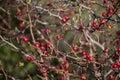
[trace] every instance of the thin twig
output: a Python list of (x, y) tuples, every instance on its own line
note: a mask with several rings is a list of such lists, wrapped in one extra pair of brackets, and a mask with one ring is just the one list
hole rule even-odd
[(32, 27), (33, 29), (33, 23), (32, 25), (31, 17), (29, 11), (30, 13), (29, 8), (29, 7), (27, 3), (26, 2), (27, 13), (30, 24), (29, 23), (30, 27), (30, 31), (33, 41), (34, 44), (36, 42), (34, 36), (33, 31)]

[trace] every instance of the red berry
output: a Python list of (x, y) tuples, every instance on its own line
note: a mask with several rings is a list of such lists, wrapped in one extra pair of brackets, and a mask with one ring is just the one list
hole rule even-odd
[(76, 47), (72, 47), (73, 52), (74, 51), (77, 51), (78, 48)]
[(108, 53), (108, 49), (104, 49), (103, 52), (104, 53)]
[(104, 3), (107, 3), (107, 0), (103, 0)]
[(37, 19), (37, 15), (33, 15), (33, 18), (36, 19)]
[(98, 31), (102, 30), (98, 27), (96, 27), (96, 30)]
[(85, 74), (81, 74), (81, 78), (82, 80), (86, 80), (86, 78)]
[(120, 62), (118, 62), (117, 65), (120, 69)]
[(109, 8), (107, 14), (112, 15), (114, 14), (114, 10)]
[(97, 27), (97, 23), (95, 22), (93, 22), (92, 25), (94, 28)]
[(45, 46), (44, 42), (42, 42), (41, 41), (40, 46)]
[(23, 41), (25, 42), (29, 42), (29, 38), (25, 37), (23, 37)]
[(34, 46), (37, 48), (40, 46), (39, 43), (35, 43)]
[(72, 71), (70, 70), (68, 70), (68, 73), (72, 73)]
[(116, 44), (119, 45), (120, 45), (120, 40), (116, 41)]
[(75, 13), (74, 10), (70, 10), (69, 13), (70, 16), (74, 14)]
[(105, 24), (106, 22), (105, 18), (104, 20), (103, 18), (100, 22), (101, 24)]
[(21, 22), (19, 25), (19, 27), (23, 29), (25, 26), (24, 22)]
[(52, 6), (52, 3), (51, 2), (47, 4), (48, 7)]
[(58, 27), (60, 26), (60, 23), (57, 23), (55, 24), (57, 28)]
[(42, 71), (43, 74), (46, 74), (47, 72), (48, 71), (44, 68)]
[(110, 75), (109, 78), (109, 80), (114, 80), (114, 76), (112, 75)]
[(47, 50), (45, 53), (45, 54), (47, 57), (49, 53), (48, 52)]
[(117, 36), (120, 36), (120, 31), (119, 29), (116, 33)]
[(106, 17), (106, 13), (104, 11), (102, 14), (103, 17)]
[(119, 57), (120, 56), (116, 55), (114, 57), (115, 60), (119, 59)]
[(113, 3), (116, 1), (114, 0), (109, 0)]
[(26, 60), (32, 62), (34, 61), (34, 58), (30, 56), (28, 56), (27, 55)]
[(68, 67), (64, 66), (64, 71), (68, 71)]
[(74, 5), (73, 3), (72, 7), (76, 7), (75, 3)]
[(57, 40), (61, 40), (63, 38), (59, 35), (57, 35), (56, 38)]
[(43, 51), (45, 51), (45, 47), (43, 46), (42, 46), (39, 48)]
[(9, 2), (7, 2), (7, 6), (10, 7), (11, 5), (11, 3)]
[(120, 52), (120, 48), (117, 48), (117, 51)]
[(46, 47), (48, 48), (52, 46), (51, 45), (50, 43), (46, 43)]
[(67, 21), (71, 18), (67, 16), (65, 18)]
[(63, 78), (62, 76), (61, 80), (65, 80), (64, 76)]
[(45, 29), (45, 33), (46, 31), (47, 33), (51, 31), (50, 30), (47, 26)]
[(83, 51), (81, 52), (83, 56), (86, 56), (87, 54), (87, 52), (85, 51)]
[(90, 61), (94, 61), (94, 58), (92, 56), (88, 55), (85, 57)]
[(112, 64), (113, 69), (114, 68), (118, 68), (117, 64), (113, 63), (115, 64)]
[(64, 68), (63, 64), (62, 66), (61, 64), (60, 69), (62, 69), (63, 71)]
[(22, 13), (20, 9), (18, 9), (17, 12), (18, 15), (22, 15), (20, 14)]
[(63, 58), (63, 63), (66, 64), (67, 62), (66, 57), (64, 60)]
[(62, 20), (62, 23), (66, 23), (67, 21), (67, 19), (66, 18), (62, 18), (61, 22)]
[(63, 9), (59, 12), (64, 13), (65, 13), (65, 10)]
[(69, 66), (68, 62), (64, 67), (64, 70), (67, 71), (68, 71), (69, 67)]
[(61, 19), (62, 23), (65, 23), (71, 18), (67, 16)]
[(82, 31), (84, 29), (81, 25), (79, 28), (79, 31)]

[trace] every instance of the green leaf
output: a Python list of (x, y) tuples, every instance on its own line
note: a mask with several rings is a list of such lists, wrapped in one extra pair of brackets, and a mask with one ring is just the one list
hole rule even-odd
[(30, 63), (28, 63), (25, 68), (26, 68), (27, 71), (30, 72), (34, 71), (36, 68), (36, 66), (34, 64)]

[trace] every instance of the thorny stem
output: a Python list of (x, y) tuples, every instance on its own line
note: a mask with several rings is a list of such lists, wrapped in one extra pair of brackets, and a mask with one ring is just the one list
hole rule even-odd
[(14, 45), (5, 40), (0, 34), (0, 37), (2, 40), (3, 41), (17, 50), (19, 50), (19, 48), (18, 48)]
[(3, 67), (1, 65), (1, 69), (4, 75), (6, 80), (8, 80), (7, 74), (6, 73)]
[(26, 2), (27, 13), (29, 21), (30, 25), (29, 23), (30, 27), (30, 31), (33, 41), (34, 44), (36, 42), (34, 36), (33, 31), (32, 27), (33, 29), (33, 25), (31, 19), (29, 8), (29, 6)]

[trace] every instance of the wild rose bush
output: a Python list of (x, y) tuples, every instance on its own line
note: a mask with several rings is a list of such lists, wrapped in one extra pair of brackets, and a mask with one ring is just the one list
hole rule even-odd
[(120, 60), (119, 56), (120, 52), (120, 12), (120, 4), (119, 0), (1, 0), (0, 3), (0, 67), (0, 79), (3, 80), (120, 80)]

